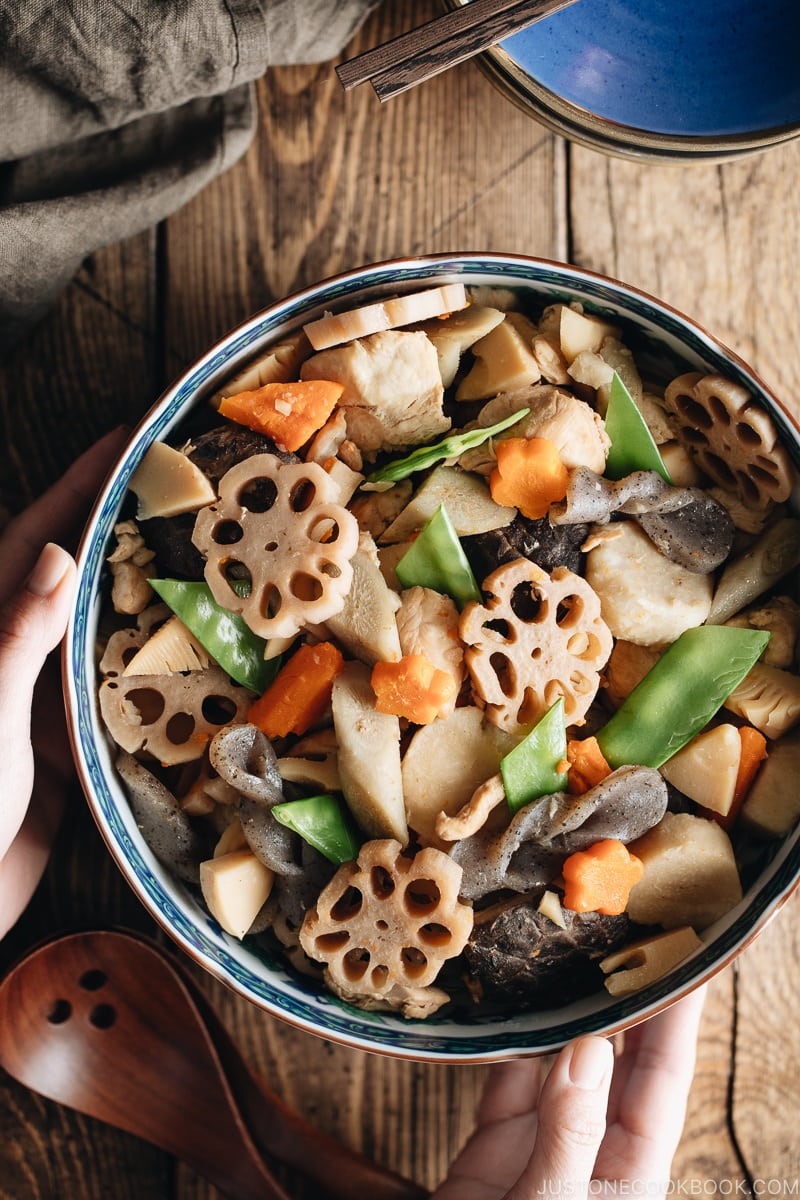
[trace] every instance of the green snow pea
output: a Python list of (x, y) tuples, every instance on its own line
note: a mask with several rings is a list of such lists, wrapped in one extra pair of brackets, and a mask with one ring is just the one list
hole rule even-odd
[(619, 710), (596, 735), (599, 746), (608, 763), (614, 768), (627, 764), (637, 764), (657, 768), (702, 730), (753, 666), (769, 641), (770, 634), (762, 631), (721, 626), (702, 626), (685, 631), (666, 651), (627, 698)]
[(461, 610), (471, 600), (481, 601), (481, 593), (462, 546), (444, 506), (440, 505), (396, 566), (396, 574), (403, 587), (423, 586), (451, 596)]
[(186, 626), (223, 670), (236, 682), (259, 694), (263, 693), (277, 672), (280, 659), (264, 660), (266, 641), (254, 634), (240, 616), (225, 609), (215, 601), (207, 584), (173, 579), (150, 579), (149, 583), (161, 598)]
[(612, 444), (606, 462), (605, 475), (616, 481), (637, 470), (655, 470), (669, 485), (672, 481), (655, 442), (642, 415), (618, 373), (614, 372), (611, 385), (608, 406), (605, 418), (605, 427)]
[(558, 765), (566, 760), (567, 743), (564, 710), (564, 700), (560, 697), (519, 744), (500, 761), (500, 771), (510, 811), (515, 813), (523, 806), (540, 797), (563, 791), (567, 784), (568, 773), (558, 771)]
[(514, 425), (530, 412), (526, 407), (487, 428), (474, 429), (460, 434), (450, 435), (437, 443), (419, 448), (407, 456), (389, 463), (367, 477), (367, 483), (397, 482), (440, 461), (456, 457), (468, 450), (478, 447), (491, 437)]
[(357, 859), (360, 843), (346, 815), (342, 803), (334, 796), (327, 793), (282, 803), (273, 807), (271, 811), (278, 822), (297, 833), (310, 845), (330, 861), (337, 865)]

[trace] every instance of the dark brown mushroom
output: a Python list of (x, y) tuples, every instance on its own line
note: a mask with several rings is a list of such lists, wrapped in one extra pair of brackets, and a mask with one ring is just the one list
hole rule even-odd
[(560, 565), (576, 574), (582, 574), (582, 555), (580, 549), (588, 534), (588, 525), (569, 524), (555, 527), (547, 517), (536, 520), (518, 516), (509, 525), (483, 533), (462, 537), (461, 542), (476, 578), (481, 581), (503, 564), (524, 557), (549, 573)]
[(626, 915), (606, 916), (596, 913), (578, 914), (562, 908), (566, 928), (562, 929), (532, 904), (522, 904), (504, 910), (491, 921), (476, 924), (464, 953), (472, 976), (479, 984), (486, 999), (506, 1003), (510, 1000), (555, 1007), (600, 990), (603, 978), (598, 962), (631, 938), (632, 923)]

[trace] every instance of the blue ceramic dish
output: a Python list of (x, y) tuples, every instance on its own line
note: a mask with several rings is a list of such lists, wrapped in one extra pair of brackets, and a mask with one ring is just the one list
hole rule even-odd
[[(792, 0), (760, 5), (741, 0), (580, 0), (573, 6), (505, 40), (478, 60), (493, 80), (516, 103), (565, 136), (606, 152), (636, 157), (726, 157), (763, 149), (800, 133), (800, 7)], [(451, 8), (466, 0), (447, 0)]]
[(760, 380), (736, 355), (667, 305), (619, 283), (569, 266), (521, 257), (486, 254), (418, 258), (370, 266), (330, 279), (268, 308), (228, 334), (168, 389), (139, 425), (108, 480), (86, 528), (79, 558), (79, 589), (65, 645), (64, 670), (66, 700), (76, 763), (92, 812), (116, 862), (145, 907), (179, 945), (203, 967), (257, 1005), (305, 1030), (363, 1049), (432, 1061), (463, 1062), (551, 1052), (581, 1033), (617, 1031), (656, 1013), (712, 975), (739, 953), (788, 896), (800, 878), (800, 830), (774, 849), (774, 854), (740, 904), (703, 934), (703, 948), (665, 978), (629, 999), (612, 1001), (604, 992), (563, 1008), (495, 1017), (478, 1016), (457, 1023), (439, 1016), (420, 1022), (354, 1009), (290, 970), (283, 959), (225, 935), (191, 892), (160, 865), (141, 838), (113, 765), (112, 752), (97, 711), (96, 637), (101, 606), (105, 603), (105, 558), (129, 479), (149, 445), (166, 437), (192, 406), (201, 403), (261, 347), (328, 310), (341, 310), (380, 296), (459, 279), (466, 283), (519, 288), (536, 308), (555, 301), (580, 300), (589, 311), (605, 314), (623, 326), (625, 337), (648, 376), (665, 378), (687, 370), (720, 370), (747, 388), (772, 414), (791, 453), (800, 464), (800, 430)]

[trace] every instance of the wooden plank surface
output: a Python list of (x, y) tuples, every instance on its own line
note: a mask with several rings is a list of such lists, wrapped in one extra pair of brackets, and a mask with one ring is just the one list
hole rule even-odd
[[(637, 285), (687, 313), (748, 360), (792, 412), (800, 418), (800, 341), (796, 338), (796, 282), (800, 274), (800, 198), (796, 184), (800, 171), (800, 143), (790, 143), (757, 157), (718, 165), (645, 165), (608, 159), (578, 147), (570, 150), (570, 250), (573, 261)], [(728, 1177), (738, 1156), (740, 1180), (796, 1180), (800, 1174), (800, 1145), (795, 1126), (800, 1107), (800, 1026), (796, 1017), (796, 997), (800, 989), (799, 896), (795, 896), (780, 916), (739, 959), (729, 1015), (727, 1046), (719, 1043), (714, 1094), (725, 1096), (724, 1080), (731, 1069), (727, 1127), (719, 1120), (720, 1143), (735, 1154), (723, 1160), (711, 1155), (710, 1108), (699, 1101), (705, 1090), (697, 1086), (675, 1175), (711, 1180)], [(704, 1038), (717, 1040), (725, 1012), (705, 1015)], [(698, 1140), (694, 1129), (698, 1121), (708, 1135)]]
[[(14, 511), (44, 487), (98, 432), (143, 413), (163, 385), (234, 323), (279, 296), (342, 269), (393, 256), (457, 250), (505, 250), (561, 258), (626, 279), (689, 312), (750, 359), (788, 403), (800, 394), (800, 352), (793, 326), (800, 251), (797, 188), (800, 142), (739, 163), (677, 167), (618, 162), (564, 144), (508, 104), (470, 64), (380, 107), (368, 88), (345, 95), (327, 65), (275, 70), (259, 85), (260, 120), (256, 141), (244, 159), (159, 229), (92, 257), (55, 311), (0, 370), (1, 504)], [(792, 1006), (800, 984), (797, 900), (739, 960), (713, 983), (703, 1024), (696, 1081), (674, 1178), (703, 1181), (791, 1178), (800, 1171), (793, 1117), (800, 1110), (797, 1067), (800, 1043)], [(416, 1065), (346, 1050), (284, 1026), (197, 973), (251, 1062), (290, 1103), (337, 1137), (433, 1187), (468, 1133), (486, 1069)], [(0, 1076), (0, 1199), (171, 1197), (181, 1200), (217, 1197), (216, 1191), (158, 1151), (36, 1097)], [(0, 951), (0, 966), (59, 924), (117, 923), (150, 930), (152, 926), (114, 867), (77, 796), (45, 882), (34, 904)], [(353, 55), (434, 14), (434, 0), (378, 9), (347, 52)], [(297, 1197), (314, 1195), (292, 1180)]]

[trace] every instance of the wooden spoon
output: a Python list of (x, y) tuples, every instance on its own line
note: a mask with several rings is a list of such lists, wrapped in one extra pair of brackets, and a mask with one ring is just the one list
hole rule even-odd
[(319, 1183), (333, 1200), (422, 1200), (428, 1193), (411, 1182), (381, 1168), (308, 1125), (255, 1077), (207, 1000), (174, 958), (152, 941), (131, 932), (100, 930), (60, 936), (32, 951), (0, 982), (0, 1065), (18, 1081), (45, 1096), (146, 1139), (182, 1159), (234, 1200), (290, 1200), (263, 1160), (270, 1154)]

